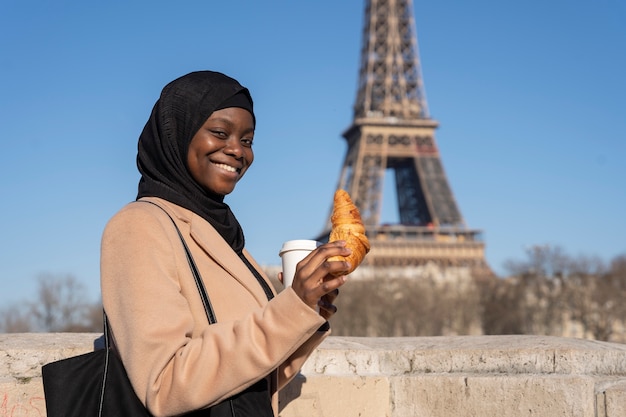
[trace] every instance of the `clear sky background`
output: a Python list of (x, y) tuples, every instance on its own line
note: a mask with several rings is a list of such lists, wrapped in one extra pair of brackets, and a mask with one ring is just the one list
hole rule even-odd
[[(279, 264), (278, 250), (284, 240), (313, 237), (323, 230), (347, 147), (341, 133), (351, 124), (358, 77), (364, 2), (360, 0), (272, 1), (152, 1), (1, 0), (0, 13), (0, 307), (34, 297), (39, 274), (72, 275), (86, 285), (93, 300), (99, 300), (99, 243), (106, 221), (125, 204), (135, 198), (138, 175), (135, 163), (137, 139), (164, 84), (192, 70), (209, 69), (225, 72), (250, 88), (256, 103), (255, 163), (227, 201), (244, 227), (249, 250), (263, 264)], [(424, 82), (431, 116), (441, 124), (435, 135), (452, 189), (468, 227), (483, 230), (488, 263), (502, 276), (504, 261), (524, 259), (524, 248), (538, 244), (560, 245), (569, 255), (597, 256), (607, 261), (626, 251), (626, 6), (622, 0), (530, 0), (522, 3), (487, 0), (415, 1), (414, 7)], [(392, 203), (384, 202), (383, 221), (397, 222)]]

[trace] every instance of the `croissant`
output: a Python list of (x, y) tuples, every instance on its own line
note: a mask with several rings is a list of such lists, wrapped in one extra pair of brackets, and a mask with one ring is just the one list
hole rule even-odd
[[(348, 261), (351, 266), (348, 274), (354, 271), (363, 260), (365, 256), (370, 250), (370, 244), (365, 232), (365, 228), (358, 209), (354, 204), (346, 191), (340, 189), (335, 192), (331, 221), (332, 227), (329, 238), (329, 242), (340, 240), (346, 240), (348, 248), (352, 250), (352, 254), (346, 257), (340, 256), (329, 257), (329, 261)], [(347, 273), (341, 272), (342, 275)]]

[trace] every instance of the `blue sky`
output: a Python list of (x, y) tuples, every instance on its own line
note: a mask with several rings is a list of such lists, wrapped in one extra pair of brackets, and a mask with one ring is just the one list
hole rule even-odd
[[(262, 264), (279, 264), (278, 251), (283, 240), (315, 237), (325, 224), (346, 149), (341, 133), (350, 125), (356, 92), (364, 1), (360, 0), (274, 1), (154, 1), (1, 0), (0, 5), (0, 173), (0, 305), (33, 298), (39, 274), (75, 275), (96, 302), (99, 296), (99, 243), (107, 219), (135, 197), (138, 175), (135, 164), (137, 138), (163, 85), (190, 70), (209, 69), (225, 72), (249, 87), (256, 102), (255, 163), (227, 201), (244, 227), (249, 249)], [(570, 255), (597, 256), (605, 260), (626, 252), (626, 77), (626, 7), (621, 0), (533, 0), (522, 2), (441, 0), (436, 2), (414, 1), (423, 77), (431, 116), (441, 124), (436, 136), (447, 176), (468, 227), (483, 230), (488, 263), (501, 275), (503, 261), (524, 258), (524, 249), (535, 244), (559, 245)], [(396, 222), (391, 203), (383, 204), (383, 221)]]

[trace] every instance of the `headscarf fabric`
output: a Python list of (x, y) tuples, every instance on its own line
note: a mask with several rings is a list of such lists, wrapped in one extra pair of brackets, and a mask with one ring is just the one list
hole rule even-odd
[(190, 142), (195, 134), (214, 111), (228, 107), (240, 107), (250, 111), (254, 121), (253, 104), (249, 91), (236, 80), (218, 72), (208, 71), (196, 71), (183, 76), (171, 82), (164, 87), (139, 138), (137, 164), (141, 177), (139, 182), (137, 199), (149, 196), (162, 198), (192, 211), (208, 221), (230, 245), (237, 253), (241, 253), (245, 243), (242, 228), (228, 205), (223, 202), (224, 196), (211, 193), (200, 186), (192, 177), (187, 166), (187, 155)]

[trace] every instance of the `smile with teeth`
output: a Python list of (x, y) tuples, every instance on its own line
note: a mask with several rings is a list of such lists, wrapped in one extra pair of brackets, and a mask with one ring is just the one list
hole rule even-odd
[(214, 164), (219, 168), (223, 169), (229, 172), (239, 172), (239, 169), (233, 167), (225, 164), (218, 163)]

